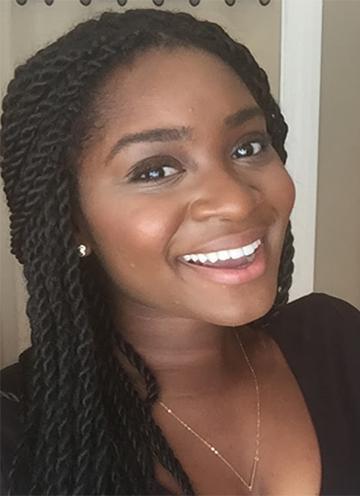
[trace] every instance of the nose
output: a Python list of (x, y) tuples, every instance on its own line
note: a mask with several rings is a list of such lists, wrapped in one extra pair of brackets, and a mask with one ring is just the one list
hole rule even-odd
[(217, 217), (226, 220), (230, 220), (234, 222), (239, 222), (250, 217), (252, 213), (258, 206), (262, 199), (262, 194), (259, 186), (250, 174), (233, 171), (217, 166), (213, 166), (211, 173), (208, 173), (201, 178), (201, 186), (197, 186), (197, 192), (196, 199), (190, 204), (189, 209), (192, 220), (203, 221), (211, 217)]

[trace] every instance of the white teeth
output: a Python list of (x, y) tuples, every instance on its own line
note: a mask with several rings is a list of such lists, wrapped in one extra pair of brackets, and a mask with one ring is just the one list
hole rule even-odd
[(215, 263), (218, 259), (217, 254), (215, 253), (210, 253), (206, 255), (207, 258), (210, 262)]
[(183, 258), (187, 261), (191, 261), (195, 262), (199, 261), (204, 264), (207, 261), (214, 263), (219, 260), (224, 261), (230, 259), (237, 259), (246, 256), (252, 255), (261, 243), (260, 238), (254, 242), (248, 245), (234, 249), (225, 250), (221, 250), (217, 252), (192, 254), (184, 255)]
[(233, 249), (229, 250), (230, 255), (232, 259), (237, 259), (243, 257), (245, 255), (243, 249), (241, 248), (237, 248), (239, 249)]
[(205, 263), (207, 260), (207, 256), (203, 254), (199, 254), (198, 257), (198, 258), (201, 263)]
[(230, 255), (228, 251), (227, 250), (224, 250), (216, 252), (216, 256), (217, 255), (219, 260), (224, 261), (229, 259), (230, 257)]
[(244, 247), (243, 246), (243, 251), (246, 256), (248, 256), (252, 254), (253, 252), (254, 254), (255, 249), (253, 245), (248, 245)]

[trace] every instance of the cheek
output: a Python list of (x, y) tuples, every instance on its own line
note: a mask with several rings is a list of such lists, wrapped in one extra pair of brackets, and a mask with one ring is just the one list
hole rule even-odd
[(288, 172), (286, 170), (286, 175), (284, 179), (284, 186), (285, 198), (284, 200), (287, 206), (288, 210), (287, 216), (290, 217), (290, 215), (293, 209), (295, 203), (296, 195), (296, 191), (294, 182)]
[(141, 272), (155, 269), (166, 255), (169, 240), (176, 227), (176, 211), (172, 215), (170, 203), (162, 202), (149, 195), (145, 197), (140, 195), (132, 196), (118, 194), (112, 195), (101, 194), (97, 202), (95, 197), (83, 207), (97, 254), (104, 261), (110, 272), (126, 270), (128, 268), (141, 267)]
[(283, 245), (290, 215), (294, 205), (295, 197), (295, 189), (293, 181), (285, 168), (281, 162), (277, 161), (269, 166), (261, 178), (261, 185), (259, 184), (266, 200), (263, 204), (269, 214), (269, 218), (273, 218), (273, 229), (270, 229), (268, 239), (268, 248), (270, 256), (274, 262), (271, 266), (272, 276), (275, 280), (279, 266)]
[(268, 199), (281, 216), (279, 217), (285, 218), (289, 217), (293, 208), (296, 194), (294, 182), (287, 171), (281, 163), (273, 166), (265, 178), (266, 183), (265, 187), (267, 192)]
[(155, 196), (125, 195), (120, 199), (119, 195), (111, 200), (108, 196), (105, 201), (103, 196), (96, 208), (91, 208), (87, 212), (95, 252), (108, 276), (114, 294), (134, 300), (152, 306), (158, 306), (160, 302), (171, 301), (170, 289), (173, 279), (171, 267), (166, 263), (169, 250), (169, 243), (181, 220), (180, 208), (165, 199), (155, 198)]

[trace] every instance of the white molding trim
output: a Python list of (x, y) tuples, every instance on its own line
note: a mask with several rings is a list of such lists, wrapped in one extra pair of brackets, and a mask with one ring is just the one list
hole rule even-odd
[(288, 153), (287, 169), (295, 183), (296, 191), (296, 202), (291, 218), (295, 240), (295, 268), (292, 287), (290, 291), (290, 300), (294, 300), (314, 290), (314, 276), (316, 229), (317, 184), (318, 170), (318, 147), (320, 99), (322, 24), (323, 0), (282, 0), (280, 102), (281, 109), (289, 126), (289, 132), (286, 146)]

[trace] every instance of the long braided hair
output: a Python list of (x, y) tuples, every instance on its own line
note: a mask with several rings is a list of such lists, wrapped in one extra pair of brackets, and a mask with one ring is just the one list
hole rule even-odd
[[(175, 477), (184, 494), (194, 494), (190, 480), (152, 417), (151, 408), (160, 393), (156, 379), (134, 348), (115, 332), (102, 271), (97, 261), (91, 256), (79, 260), (74, 234), (72, 210), (77, 191), (75, 163), (91, 131), (91, 103), (94, 93), (111, 70), (151, 47), (196, 47), (218, 56), (237, 72), (265, 113), (268, 131), (275, 149), (285, 165), (287, 156), (284, 146), (287, 126), (277, 104), (271, 95), (267, 77), (246, 47), (234, 41), (215, 23), (197, 20), (189, 14), (138, 8), (121, 13), (105, 12), (100, 17), (82, 23), (53, 43), (38, 52), (16, 70), (3, 103), (1, 142), (1, 170), (7, 202), (10, 210), (11, 251), (23, 266), (29, 296), (27, 312), (31, 328), (31, 373), (22, 413), (24, 434), (16, 450), (10, 474), (10, 494), (45, 495), (104, 495), (151, 494), (155, 479), (154, 468), (156, 460)], [(278, 291), (273, 307), (266, 316), (253, 324), (265, 326), (278, 307), (287, 303), (293, 268), (293, 239), (289, 222), (283, 247), (278, 278)], [(147, 399), (140, 398), (127, 373), (112, 353), (115, 345), (141, 375), (146, 386)], [(19, 483), (19, 474), (26, 474), (24, 488)]]

